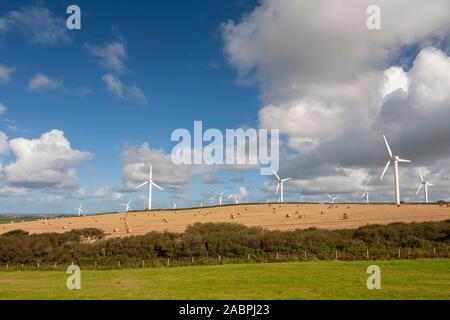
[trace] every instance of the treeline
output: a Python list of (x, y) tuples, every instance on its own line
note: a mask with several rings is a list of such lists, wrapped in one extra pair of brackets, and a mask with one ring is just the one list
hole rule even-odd
[(208, 263), (220, 261), (239, 262), (248, 260), (262, 262), (278, 260), (329, 259), (337, 258), (342, 260), (373, 259), (385, 259), (396, 258), (399, 254), (403, 258), (428, 257), (450, 257), (450, 220), (439, 222), (413, 223), (409, 224), (397, 223), (386, 225), (370, 225), (356, 229), (328, 230), (313, 228), (304, 230), (284, 231), (272, 231), (257, 227), (247, 227), (243, 225), (227, 223), (219, 223), (195, 224), (188, 227), (184, 233), (163, 232), (152, 232), (145, 235), (106, 239), (105, 233), (97, 229), (88, 229), (76, 230), (60, 234), (55, 233), (41, 234), (29, 234), (20, 230), (11, 231), (0, 236), (0, 264), (19, 264), (32, 265), (37, 263), (44, 264), (65, 264), (73, 262), (82, 265), (93, 265), (114, 266), (119, 260), (124, 266), (139, 261), (159, 261), (164, 258), (173, 261), (192, 261)]

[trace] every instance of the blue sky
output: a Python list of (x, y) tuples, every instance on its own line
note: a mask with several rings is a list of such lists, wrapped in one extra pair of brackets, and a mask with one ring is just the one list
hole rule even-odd
[[(421, 158), (420, 153), (412, 147), (414, 138), (408, 138), (382, 117), (392, 111), (386, 94), (371, 106), (369, 97), (374, 86), (389, 87), (389, 94), (400, 88), (409, 93), (402, 85), (403, 78), (420, 83), (433, 80), (420, 74), (421, 70), (409, 72), (415, 61), (437, 65), (448, 55), (448, 20), (439, 16), (440, 8), (413, 8), (408, 10), (425, 12), (410, 31), (397, 30), (394, 23), (386, 22), (387, 34), (360, 38), (360, 33), (332, 27), (348, 14), (351, 22), (356, 11), (331, 14), (330, 30), (323, 31), (317, 21), (308, 16), (312, 5), (302, 1), (282, 4), (275, 0), (259, 1), (236, 0), (200, 1), (142, 1), (75, 1), (82, 11), (82, 29), (70, 31), (65, 28), (66, 9), (73, 1), (3, 1), (0, 5), (0, 64), (8, 75), (8, 80), (0, 81), (0, 103), (7, 110), (0, 114), (0, 128), (10, 145), (0, 155), (3, 170), (0, 174), (0, 213), (66, 213), (83, 201), (87, 211), (118, 210), (123, 202), (133, 198), (136, 207), (145, 207), (145, 192), (132, 192), (130, 187), (145, 172), (132, 166), (144, 158), (155, 163), (155, 180), (169, 189), (165, 192), (155, 192), (154, 207), (169, 207), (175, 200), (179, 207), (212, 202), (216, 192), (227, 190), (227, 195), (238, 192), (249, 201), (262, 201), (275, 198), (273, 179), (259, 176), (259, 170), (228, 169), (216, 171), (204, 168), (199, 174), (189, 173), (181, 177), (169, 167), (157, 168), (175, 144), (169, 140), (175, 128), (192, 129), (194, 120), (202, 120), (205, 128), (279, 128), (283, 136), (281, 175), (295, 177), (290, 187), (286, 187), (286, 199), (324, 201), (324, 192), (338, 193), (344, 199), (356, 201), (366, 180), (379, 190), (378, 201), (389, 201), (392, 196), (389, 183), (376, 180), (385, 161), (385, 150), (380, 137), (381, 132), (388, 134), (397, 148), (403, 145), (405, 155), (421, 159), (432, 178), (448, 177), (443, 169), (448, 158), (446, 151), (437, 150), (438, 155), (433, 160)], [(69, 155), (49, 159), (41, 154), (45, 165), (28, 168), (32, 156), (15, 168), (8, 166), (17, 162), (17, 153), (27, 147), (17, 143), (18, 137), (30, 141), (57, 129), (70, 144)], [(323, 151), (335, 138), (367, 136), (366, 144), (375, 145), (369, 150), (360, 149), (368, 158), (353, 155), (352, 160), (345, 159), (336, 151)], [(417, 164), (405, 179), (405, 198), (415, 201)], [(430, 123), (436, 123), (449, 110), (446, 96), (429, 108), (436, 108)], [(406, 108), (414, 105), (417, 97), (410, 94), (399, 98)], [(431, 197), (448, 197), (446, 183)], [(352, 50), (334, 50), (347, 41), (354, 41)], [(369, 122), (370, 132), (363, 127), (348, 131), (349, 126)], [(124, 156), (124, 150), (137, 150), (146, 143), (149, 147), (134, 154)], [(42, 167), (51, 170), (45, 177), (38, 177)], [(321, 1), (314, 10), (333, 7)], [(384, 5), (390, 16), (399, 8)], [(380, 113), (367, 120), (376, 104)], [(71, 180), (69, 187), (53, 175)], [(365, 10), (354, 21), (365, 20)], [(21, 171), (37, 177), (21, 177)], [(333, 97), (326, 96), (326, 92), (338, 92)], [(373, 45), (388, 50), (372, 50)], [(388, 72), (389, 67), (402, 68)], [(424, 151), (429, 145), (424, 139)]]

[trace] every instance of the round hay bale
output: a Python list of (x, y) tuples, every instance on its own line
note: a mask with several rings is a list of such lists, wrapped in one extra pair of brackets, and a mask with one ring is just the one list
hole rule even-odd
[(131, 233), (132, 230), (129, 228), (127, 229), (127, 233)]
[(300, 215), (296, 218), (301, 219), (303, 218), (302, 215)]
[(161, 220), (165, 223), (168, 223), (168, 220), (164, 218)]
[(290, 214), (286, 214), (286, 217), (289, 218), (292, 216)]
[(118, 232), (118, 230), (119, 229), (115, 228), (114, 227), (113, 232), (117, 233), (115, 232)]
[(321, 215), (325, 214), (324, 213), (323, 209), (321, 212)]
[(241, 215), (241, 213), (239, 212), (237, 212), (237, 215)]
[(349, 219), (349, 213), (347, 212), (346, 211), (343, 215), (343, 219), (345, 220)]
[(63, 226), (62, 229), (66, 229), (66, 226)]
[(235, 219), (235, 218), (234, 214), (232, 214), (230, 215), (231, 219)]

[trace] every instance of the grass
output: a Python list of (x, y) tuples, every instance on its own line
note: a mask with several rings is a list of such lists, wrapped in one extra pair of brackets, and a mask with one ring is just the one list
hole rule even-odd
[[(0, 299), (450, 299), (450, 259), (438, 259), (428, 260), (419, 260), (363, 261), (352, 262), (324, 261), (263, 264), (229, 265), (169, 268), (129, 269), (101, 271), (90, 270), (81, 272), (81, 290), (67, 290), (66, 285), (67, 273), (60, 271), (28, 271), (0, 272)], [(381, 290), (368, 290), (365, 285), (368, 275), (365, 271), (370, 264), (377, 264), (381, 269)]]
[(21, 216), (17, 217), (0, 215), (0, 224), (8, 224), (12, 221), (15, 223), (25, 221), (32, 221), (37, 220), (40, 218), (37, 216)]

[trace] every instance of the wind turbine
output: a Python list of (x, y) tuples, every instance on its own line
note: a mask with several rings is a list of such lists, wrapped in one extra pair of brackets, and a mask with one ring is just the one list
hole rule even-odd
[(366, 203), (369, 204), (369, 196), (370, 192), (368, 190), (368, 186), (366, 181), (366, 183), (365, 191), (361, 196), (361, 198), (366, 197)]
[(176, 202), (174, 202), (173, 205), (173, 209), (176, 209), (177, 207)]
[(82, 207), (83, 203), (81, 203), (79, 207), (72, 210), (77, 211), (78, 211), (78, 216), (80, 216), (82, 212), (83, 214), (84, 212), (82, 209)]
[(235, 204), (239, 204), (239, 194), (234, 194), (229, 195), (228, 199), (232, 199), (234, 195), (235, 200)]
[(130, 210), (131, 206), (130, 205), (131, 201), (130, 199), (127, 203), (123, 204), (120, 205), (127, 207), (125, 209), (126, 213), (127, 212)]
[(336, 196), (332, 197), (331, 195), (327, 193), (327, 195), (330, 200), (330, 204), (334, 204), (334, 201), (340, 197)]
[(284, 201), (284, 192), (283, 185), (284, 187), (284, 182), (288, 181), (292, 179), (291, 177), (283, 179), (280, 178), (274, 170), (273, 172), (276, 177), (278, 181), (276, 192), (277, 195), (279, 190), (280, 192), (280, 203), (283, 203)]
[(433, 186), (433, 184), (428, 182), (424, 177), (420, 169), (419, 168), (420, 179), (421, 177), (421, 182), (418, 189), (416, 193), (417, 196), (423, 186), (424, 190), (425, 203), (429, 203), (428, 196), (428, 186)]
[(138, 189), (148, 184), (149, 185), (148, 198), (148, 209), (151, 210), (152, 206), (151, 207), (152, 201), (152, 187), (154, 186), (161, 190), (165, 190), (152, 181), (152, 166), (150, 166), (149, 172), (149, 176), (148, 180), (136, 187), (134, 188), (137, 189)]
[(395, 192), (395, 196), (396, 204), (400, 206), (400, 191), (399, 182), (398, 163), (401, 162), (405, 163), (409, 163), (413, 162), (410, 160), (406, 160), (399, 158), (399, 156), (394, 155), (389, 145), (385, 135), (383, 135), (383, 136), (390, 158), (386, 165), (380, 178), (380, 180), (382, 180), (388, 168), (391, 163), (392, 162), (394, 166), (394, 178)]
[(222, 203), (222, 199), (224, 192), (216, 194), (219, 196), (219, 204), (221, 207)]

